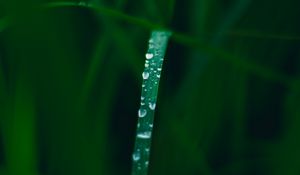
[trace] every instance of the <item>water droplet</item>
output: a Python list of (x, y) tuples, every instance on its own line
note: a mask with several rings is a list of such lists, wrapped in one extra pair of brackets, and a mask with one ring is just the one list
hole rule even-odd
[(149, 127), (153, 128), (153, 124), (149, 124)]
[(145, 67), (149, 67), (149, 63), (148, 65), (146, 62)]
[(146, 116), (147, 114), (147, 110), (145, 109), (139, 109), (138, 114), (139, 118), (140, 116), (141, 118)]
[(141, 96), (141, 100), (144, 100), (146, 98), (143, 96)]
[(156, 103), (149, 102), (149, 108), (152, 110), (154, 110), (156, 106)]
[(143, 102), (141, 102), (141, 105), (145, 105), (145, 103)]
[(143, 79), (148, 79), (149, 77), (149, 72), (143, 72), (142, 75)]
[(145, 151), (148, 152), (151, 150), (149, 148), (145, 148)]
[(145, 87), (145, 84), (142, 84), (142, 87)]
[(149, 161), (146, 161), (145, 164), (146, 167), (148, 167), (149, 163)]
[(138, 151), (134, 152), (134, 154), (132, 156), (133, 160), (136, 161), (140, 160), (141, 156), (140, 152)]
[(158, 71), (161, 71), (163, 69), (161, 68), (157, 68)]
[(160, 74), (155, 75), (158, 77), (156, 78), (160, 78)]
[(137, 125), (138, 129), (140, 127), (140, 123), (138, 123)]
[(151, 132), (149, 131), (145, 131), (147, 132), (142, 132), (137, 134), (137, 137), (143, 139), (149, 139), (151, 136)]
[(150, 59), (153, 58), (154, 55), (151, 53), (146, 53), (146, 59)]

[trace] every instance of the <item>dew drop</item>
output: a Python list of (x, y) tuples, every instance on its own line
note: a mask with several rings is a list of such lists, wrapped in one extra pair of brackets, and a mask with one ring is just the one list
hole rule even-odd
[(143, 139), (149, 139), (151, 136), (151, 132), (149, 131), (145, 131), (147, 132), (142, 132), (137, 134), (137, 137)]
[(149, 63), (148, 65), (146, 62), (145, 67), (149, 67)]
[(154, 55), (151, 53), (146, 53), (146, 59), (150, 59), (153, 58)]
[(141, 96), (141, 100), (144, 100), (146, 98), (143, 96)]
[(156, 78), (160, 78), (160, 74), (155, 75), (158, 77)]
[(157, 68), (158, 71), (161, 71), (163, 69), (161, 68)]
[(153, 124), (149, 124), (149, 127), (153, 128)]
[(136, 161), (140, 160), (141, 156), (141, 155), (139, 151), (136, 151), (133, 155), (132, 157), (134, 161)]
[(149, 163), (149, 161), (146, 161), (145, 164), (146, 167), (148, 167)]
[(149, 102), (149, 108), (152, 110), (154, 110), (156, 106), (156, 103)]
[(143, 79), (148, 79), (149, 77), (149, 72), (143, 72), (142, 75)]
[(143, 102), (141, 102), (141, 105), (145, 105), (145, 103)]
[(139, 109), (138, 114), (139, 118), (140, 116), (141, 118), (146, 116), (147, 114), (147, 110), (145, 109)]

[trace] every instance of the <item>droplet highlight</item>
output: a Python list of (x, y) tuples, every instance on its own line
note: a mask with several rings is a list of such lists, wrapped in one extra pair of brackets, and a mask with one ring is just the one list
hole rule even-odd
[(141, 156), (140, 152), (138, 151), (137, 151), (132, 155), (132, 159), (135, 161), (136, 161), (140, 160)]
[(151, 53), (146, 53), (146, 59), (152, 59), (154, 55)]
[(142, 132), (137, 134), (137, 137), (143, 139), (147, 139), (151, 138), (151, 132), (149, 131), (145, 131), (147, 132)]
[(139, 109), (138, 114), (139, 117), (141, 118), (146, 116), (147, 114), (147, 110), (145, 109)]
[(143, 79), (148, 79), (149, 77), (149, 72), (143, 72), (142, 75)]
[(156, 108), (156, 103), (151, 102), (149, 103), (149, 107), (152, 111), (153, 110)]

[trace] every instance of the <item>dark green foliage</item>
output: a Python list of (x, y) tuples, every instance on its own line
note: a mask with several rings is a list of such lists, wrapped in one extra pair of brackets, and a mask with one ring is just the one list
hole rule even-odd
[(300, 38), (299, 11), (300, 2), (294, 0), (280, 1), (264, 0), (260, 1), (240, 0), (194, 0), (184, 1), (164, 0), (147, 1), (107, 0), (87, 2), (50, 0), (2, 0), (0, 4), (0, 175), (115, 175), (120, 174), (129, 175), (131, 171), (131, 161), (141, 90), (143, 65), (149, 34), (153, 29), (169, 29), (172, 33), (161, 77), (161, 82), (156, 109), (156, 113), (149, 170), (149, 174), (158, 175), (261, 175), (299, 175), (300, 118), (299, 47)]

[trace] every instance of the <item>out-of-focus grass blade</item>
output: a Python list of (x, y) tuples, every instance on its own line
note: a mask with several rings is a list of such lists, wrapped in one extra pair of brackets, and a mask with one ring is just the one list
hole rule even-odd
[(4, 133), (6, 158), (7, 158), (7, 165), (9, 174), (28, 175), (37, 175), (37, 153), (35, 132), (36, 128), (35, 123), (36, 118), (35, 111), (35, 103), (33, 97), (32, 89), (30, 89), (28, 85), (27, 87), (28, 81), (23, 78), (25, 77), (19, 77), (17, 81), (15, 95), (13, 99), (11, 108), (10, 115), (6, 116), (5, 119)]
[(9, 21), (8, 17), (4, 17), (0, 19), (0, 32), (1, 32), (9, 26)]
[[(98, 42), (97, 42), (95, 50), (92, 56), (90, 65), (86, 76), (85, 81), (83, 88), (83, 98), (86, 99), (89, 94), (92, 87), (96, 80), (97, 74), (98, 73), (103, 61), (103, 59), (108, 48), (109, 44), (109, 37), (106, 36), (106, 34), (103, 38), (99, 38)], [(84, 99), (83, 101), (85, 101)]]

